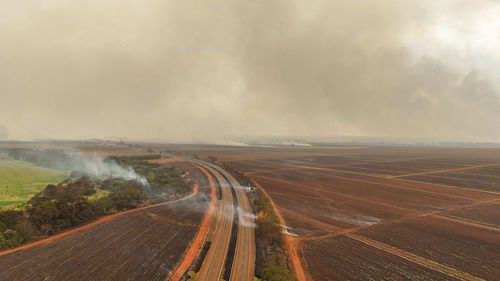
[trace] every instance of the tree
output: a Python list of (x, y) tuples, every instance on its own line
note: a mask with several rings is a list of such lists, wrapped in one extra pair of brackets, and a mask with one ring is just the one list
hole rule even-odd
[(16, 231), (8, 229), (9, 230), (4, 231), (3, 236), (5, 240), (7, 247), (16, 247), (22, 244), (22, 240), (21, 238)]
[(262, 272), (262, 274), (261, 279), (267, 281), (293, 281), (297, 280), (290, 274), (288, 268), (281, 266), (282, 267), (272, 266), (267, 266)]

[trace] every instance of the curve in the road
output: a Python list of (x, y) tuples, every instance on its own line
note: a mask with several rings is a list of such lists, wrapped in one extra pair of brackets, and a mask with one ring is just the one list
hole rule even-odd
[(219, 281), (222, 277), (224, 266), (229, 248), (234, 217), (234, 205), (232, 193), (230, 188), (223, 177), (210, 166), (203, 162), (198, 161), (196, 162), (204, 167), (215, 176), (222, 190), (222, 200), (219, 204), (216, 215), (218, 220), (215, 226), (216, 230), (215, 235), (199, 272), (197, 281)]
[[(234, 254), (230, 270), (229, 281), (253, 281), (254, 279), (256, 249), (255, 246), (255, 234), (253, 212), (247, 197), (246, 191), (242, 188), (237, 180), (229, 173), (217, 165), (199, 161), (206, 167), (217, 177), (220, 186), (226, 192), (225, 196), (226, 198), (231, 196), (230, 192), (234, 191), (238, 209), (238, 216), (237, 235), (235, 243)], [(213, 275), (209, 278), (200, 270), (199, 280), (219, 280), (220, 277), (219, 273)], [(207, 266), (206, 268), (210, 268), (212, 260), (206, 258), (204, 262)], [(218, 229), (218, 234), (222, 231), (231, 231), (228, 229)], [(227, 255), (232, 253), (226, 253), (224, 257), (227, 261)], [(217, 247), (215, 244), (210, 247)], [(230, 243), (229, 240), (225, 242)]]

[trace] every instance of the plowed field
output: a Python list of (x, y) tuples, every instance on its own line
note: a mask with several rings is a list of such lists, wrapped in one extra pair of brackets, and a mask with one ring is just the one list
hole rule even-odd
[(207, 208), (209, 200), (209, 187), (205, 176), (195, 169), (191, 167), (189, 176), (199, 184), (199, 191), (196, 195), (186, 200), (154, 206), (129, 212), (98, 224), (58, 237), (12, 252), (4, 254), (0, 253), (0, 280), (164, 280), (174, 271), (197, 232), (200, 222)]
[[(500, 149), (424, 147), (314, 146), (298, 148), (233, 148), (228, 151), (205, 149), (197, 154), (215, 156), (227, 165), (243, 172), (266, 190), (293, 233), (299, 235), (291, 239), (298, 243), (303, 266), (315, 280), (367, 280), (371, 279), (416, 280), (448, 280), (458, 276), (463, 279), (484, 278), (490, 280), (500, 279), (500, 225)], [(352, 240), (356, 234), (359, 239)]]

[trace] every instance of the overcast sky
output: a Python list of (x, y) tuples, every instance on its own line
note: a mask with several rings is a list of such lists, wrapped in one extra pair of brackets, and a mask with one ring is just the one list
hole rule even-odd
[(310, 136), (375, 136), (433, 140), (479, 141), (500, 141), (500, 1), (492, 0), (393, 0), (367, 1), (267, 0), (240, 1), (228, 0), (182, 0), (98, 0), (76, 1), (50, 0), (0, 0), (0, 138), (19, 139), (48, 138), (86, 138), (119, 136), (139, 140), (204, 140), (221, 139), (237, 135)]

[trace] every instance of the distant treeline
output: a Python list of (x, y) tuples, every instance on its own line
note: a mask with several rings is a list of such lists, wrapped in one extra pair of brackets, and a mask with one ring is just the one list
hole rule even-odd
[[(163, 167), (156, 163), (150, 163), (143, 160), (147, 157), (113, 157), (112, 159), (122, 165), (130, 166), (149, 181), (150, 186), (146, 187), (134, 181), (112, 178), (101, 180), (84, 175), (73, 175), (68, 179), (56, 185), (49, 185), (42, 191), (37, 194), (23, 206), (23, 210), (10, 210), (0, 211), (0, 249), (16, 247), (24, 243), (40, 239), (59, 232), (91, 221), (101, 216), (125, 210), (162, 202), (182, 197), (191, 191), (191, 184), (186, 182), (180, 173), (173, 168)], [(31, 159), (41, 159), (45, 156), (36, 156)]]

